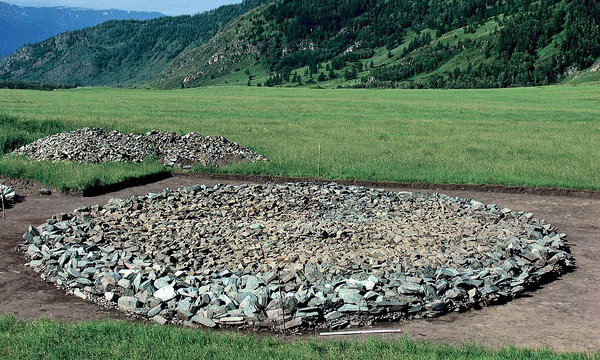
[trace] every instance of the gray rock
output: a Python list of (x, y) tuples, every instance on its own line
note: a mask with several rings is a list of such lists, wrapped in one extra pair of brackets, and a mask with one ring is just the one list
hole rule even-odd
[(349, 313), (363, 311), (368, 311), (368, 308), (366, 307), (362, 307), (357, 305), (351, 304), (345, 304), (337, 310), (342, 313)]
[(398, 292), (401, 294), (410, 295), (417, 295), (422, 293), (422, 289), (421, 285), (416, 284), (412, 283), (404, 283), (398, 288)]
[(194, 314), (190, 311), (178, 310), (177, 313), (177, 317), (181, 320), (186, 321), (190, 320), (193, 316)]
[(81, 277), (76, 279), (77, 283), (82, 284), (80, 285), (88, 286), (93, 284), (93, 282), (86, 278)]
[(126, 311), (134, 311), (137, 307), (138, 303), (138, 299), (134, 297), (128, 296), (123, 297), (119, 298), (118, 302), (118, 306), (121, 310)]
[(161, 305), (157, 305), (148, 311), (147, 316), (151, 318), (157, 315), (162, 311), (162, 307)]
[(328, 313), (324, 316), (326, 320), (335, 320), (340, 318), (344, 316), (341, 312), (335, 311), (331, 311), (333, 312)]
[(296, 318), (295, 318), (290, 321), (286, 322), (286, 328), (289, 329), (293, 329), (302, 326), (303, 322), (303, 319), (299, 317), (298, 317)]
[(341, 289), (338, 293), (338, 295), (344, 302), (345, 303), (349, 304), (366, 305), (366, 300), (360, 295), (360, 291), (359, 290), (349, 289)]
[(220, 319), (220, 322), (224, 324), (235, 324), (242, 323), (244, 322), (244, 318), (239, 316), (233, 316), (229, 317), (225, 317)]
[(159, 315), (157, 315), (153, 317), (152, 320), (153, 321), (161, 325), (163, 325), (167, 323), (169, 321), (163, 317)]
[(246, 290), (251, 291), (253, 291), (257, 289), (260, 283), (258, 278), (254, 276), (249, 276), (247, 279), (246, 286)]

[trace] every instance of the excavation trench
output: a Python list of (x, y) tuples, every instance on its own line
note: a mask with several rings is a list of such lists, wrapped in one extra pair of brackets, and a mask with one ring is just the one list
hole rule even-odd
[[(548, 284), (534, 293), (528, 293), (506, 304), (460, 314), (448, 314), (432, 320), (413, 320), (393, 324), (403, 328), (409, 336), (456, 343), (465, 340), (494, 345), (509, 343), (530, 346), (549, 346), (558, 350), (592, 350), (596, 348), (598, 335), (594, 325), (595, 303), (592, 299), (595, 284), (597, 292), (597, 271), (593, 271), (593, 256), (598, 239), (598, 228), (593, 214), (598, 215), (598, 200), (577, 198), (489, 193), (450, 192), (452, 196), (471, 197), (486, 203), (497, 203), (504, 207), (526, 212), (532, 212), (568, 233), (578, 265), (577, 271), (567, 274), (562, 280)], [(154, 192), (166, 187), (173, 188), (201, 183), (209, 185), (219, 182), (200, 177), (175, 177), (152, 184), (125, 189), (118, 192), (92, 198), (71, 197), (59, 194), (48, 197), (41, 197), (31, 191), (19, 205), (9, 210), (2, 236), (2, 248), (0, 268), (0, 285), (3, 289), (0, 296), (0, 311), (36, 319), (44, 314), (63, 320), (74, 321), (93, 318), (121, 317), (120, 313), (106, 310), (73, 297), (66, 296), (59, 290), (39, 280), (38, 276), (29, 269), (23, 267), (23, 258), (14, 252), (14, 246), (21, 242), (20, 237), (29, 224), (42, 223), (55, 213), (69, 211), (79, 206), (107, 203), (108, 198), (117, 197), (125, 198), (135, 194)], [(526, 330), (529, 326), (545, 328), (545, 333), (554, 333), (552, 342), (536, 333)], [(19, 307), (19, 301), (29, 305)], [(522, 328), (522, 332), (515, 332), (514, 328)], [(582, 294), (575, 298), (572, 293)]]

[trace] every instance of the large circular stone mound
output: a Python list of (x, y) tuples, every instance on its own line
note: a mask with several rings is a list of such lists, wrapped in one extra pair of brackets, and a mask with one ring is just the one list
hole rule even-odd
[(23, 247), (31, 260), (29, 264), (47, 280), (67, 289), (75, 295), (145, 316), (159, 322), (183, 322), (187, 325), (279, 327), (284, 318), (287, 328), (335, 328), (368, 324), (380, 320), (435, 316), (446, 312), (466, 309), (512, 298), (543, 281), (557, 277), (574, 263), (561, 233), (529, 213), (516, 212), (466, 199), (454, 198), (439, 194), (399, 193), (333, 184), (291, 183), (282, 185), (199, 186), (126, 199), (112, 199), (106, 206), (82, 207), (69, 214), (59, 214), (37, 228), (29, 227)]

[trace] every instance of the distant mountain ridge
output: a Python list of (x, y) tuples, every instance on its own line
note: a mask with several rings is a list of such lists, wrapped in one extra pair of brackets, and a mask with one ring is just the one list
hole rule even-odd
[(0, 80), (12, 80), (37, 81), (55, 83), (73, 83), (89, 86), (113, 85), (134, 87), (156, 78), (172, 60), (190, 47), (195, 48), (224, 28), (232, 19), (269, 0), (247, 0), (240, 4), (223, 6), (217, 9), (191, 16), (162, 17), (145, 21), (107, 21), (96, 26), (63, 33), (39, 43), (23, 46), (8, 57), (0, 61)]
[(83, 8), (59, 7), (26, 7), (0, 2), (0, 33), (2, 38), (0, 42), (0, 56), (7, 56), (25, 44), (38, 42), (67, 31), (75, 30), (96, 25), (109, 20), (147, 20), (163, 16), (160, 12), (137, 12), (112, 9), (102, 10), (92, 10)]
[(226, 6), (192, 17), (166, 17), (145, 22), (113, 21), (80, 31), (65, 33), (40, 43), (24, 47), (0, 62), (0, 80), (40, 81), (58, 83), (78, 83), (84, 85), (143, 86), (170, 89), (211, 85), (345, 87), (432, 88), (484, 88), (547, 85), (561, 83), (594, 81), (599, 73), (594, 67), (600, 60), (600, 1), (596, 0), (247, 0), (240, 4)]

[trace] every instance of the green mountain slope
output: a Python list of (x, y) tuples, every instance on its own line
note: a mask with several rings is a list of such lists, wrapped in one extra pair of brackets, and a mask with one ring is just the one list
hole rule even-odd
[(248, 0), (239, 5), (226, 6), (200, 15), (158, 19), (147, 21), (113, 21), (79, 31), (65, 33), (40, 43), (23, 47), (0, 63), (0, 80), (19, 80), (90, 85), (147, 86), (174, 88), (224, 84), (278, 86), (445, 88), (479, 88), (545, 85), (595, 79), (597, 72), (590, 69), (600, 57), (600, 2), (595, 0)]
[(600, 56), (600, 2), (593, 0), (287, 0), (279, 0), (253, 10), (236, 19), (209, 41), (196, 48), (190, 48), (175, 59), (153, 84), (163, 88), (190, 87), (212, 84), (226, 84), (281, 86), (432, 87), (470, 88), (545, 85), (559, 82), (593, 65)]
[(252, 10), (231, 22), (228, 27), (201, 46), (188, 50), (177, 57), (163, 73), (155, 85), (162, 88), (188, 87), (200, 85), (206, 81), (220, 78), (251, 66), (260, 59), (260, 52), (256, 42), (252, 42), (248, 32), (252, 30), (251, 20), (261, 14), (265, 6)]
[(0, 79), (68, 83), (76, 83), (84, 85), (125, 85), (132, 86), (145, 82), (158, 76), (172, 60), (189, 47), (196, 47), (212, 37), (232, 20), (256, 6), (267, 2), (267, 0), (246, 0), (242, 4), (224, 6), (215, 10), (192, 16), (164, 17), (147, 21), (109, 21), (96, 26), (77, 31), (67, 32), (39, 43), (22, 47), (10, 56), (0, 62)]
[(581, 72), (577, 73), (565, 80), (564, 84), (575, 85), (591, 83), (596, 82), (600, 84), (600, 58), (596, 63), (589, 68)]

